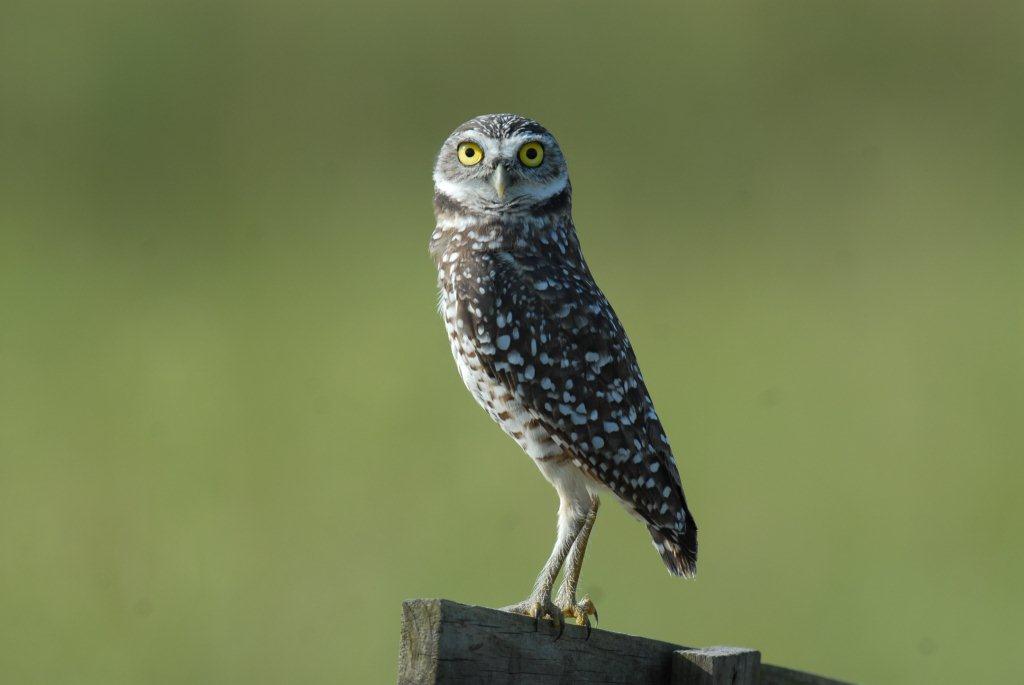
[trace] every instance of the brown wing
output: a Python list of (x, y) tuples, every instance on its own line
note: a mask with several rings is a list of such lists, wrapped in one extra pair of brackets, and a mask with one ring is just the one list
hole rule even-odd
[(596, 477), (655, 529), (682, 530), (688, 517), (684, 495), (670, 447), (647, 390), (628, 339), (613, 310), (586, 268), (574, 268), (535, 257), (498, 252), (477, 254), (457, 267), (455, 287), (464, 334), (470, 337), (484, 368), (513, 392), (514, 397), (571, 450), (576, 464)]

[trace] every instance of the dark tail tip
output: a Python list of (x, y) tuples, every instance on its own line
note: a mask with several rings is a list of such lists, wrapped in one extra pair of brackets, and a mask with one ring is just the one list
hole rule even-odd
[(677, 576), (688, 578), (696, 577), (697, 543), (697, 525), (688, 512), (684, 524), (684, 528), (680, 531), (673, 528), (656, 528), (650, 525), (648, 527), (655, 547), (659, 552), (670, 573)]

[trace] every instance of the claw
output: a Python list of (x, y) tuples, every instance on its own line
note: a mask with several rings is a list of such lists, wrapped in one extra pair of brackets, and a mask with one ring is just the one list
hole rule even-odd
[(527, 616), (533, 618), (535, 632), (539, 632), (541, 622), (545, 616), (550, 616), (554, 625), (558, 630), (555, 640), (559, 639), (564, 632), (565, 624), (561, 610), (549, 600), (534, 600), (530, 599), (515, 605), (503, 607), (503, 611)]
[(557, 603), (561, 609), (564, 616), (574, 618), (577, 625), (582, 626), (586, 628), (586, 634), (585, 639), (588, 640), (592, 632), (592, 627), (588, 616), (593, 615), (597, 620), (597, 611), (595, 605), (589, 596), (584, 596), (581, 600), (577, 601), (574, 599), (560, 597)]
[(595, 623), (599, 622), (598, 612), (594, 604), (589, 595), (585, 595), (580, 603), (585, 615), (590, 614), (594, 616)]
[(553, 604), (549, 603), (549, 607), (546, 611), (551, 617), (553, 624), (558, 628), (558, 632), (555, 638), (555, 641), (559, 640), (563, 635), (565, 627), (565, 622), (561, 612), (558, 607)]
[(578, 605), (584, 615), (593, 615), (595, 624), (599, 622), (598, 612), (594, 604), (589, 595), (584, 595), (584, 596)]

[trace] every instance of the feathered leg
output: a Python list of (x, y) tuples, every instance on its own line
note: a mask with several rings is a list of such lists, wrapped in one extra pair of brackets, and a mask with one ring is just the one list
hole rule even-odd
[(551, 600), (551, 592), (557, 576), (586, 523), (589, 511), (584, 507), (579, 507), (579, 501), (561, 494), (558, 516), (558, 531), (554, 547), (535, 583), (535, 587), (529, 598), (520, 603), (503, 608), (504, 611), (532, 616), (538, 623), (542, 617), (549, 616), (557, 628), (559, 638), (564, 630), (563, 610)]
[(590, 624), (589, 615), (595, 615), (595, 621), (598, 617), (596, 608), (588, 595), (577, 601), (576, 596), (580, 574), (590, 535), (594, 525), (600, 504), (598, 497), (593, 496), (580, 531), (569, 553), (565, 566), (565, 572), (562, 584), (555, 600), (555, 604), (560, 607), (564, 615), (574, 618), (578, 625), (586, 625), (589, 638)]

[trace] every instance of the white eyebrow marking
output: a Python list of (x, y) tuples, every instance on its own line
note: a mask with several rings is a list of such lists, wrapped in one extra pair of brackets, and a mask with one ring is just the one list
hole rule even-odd
[[(478, 180), (463, 182), (454, 182), (442, 176), (439, 171), (435, 171), (433, 178), (436, 190), (454, 199), (461, 201), (469, 201), (490, 193), (492, 188), (485, 182)], [(547, 183), (539, 186), (529, 186), (526, 195), (538, 202), (545, 200), (561, 192), (566, 188), (568, 180), (568, 173), (564, 172)]]

